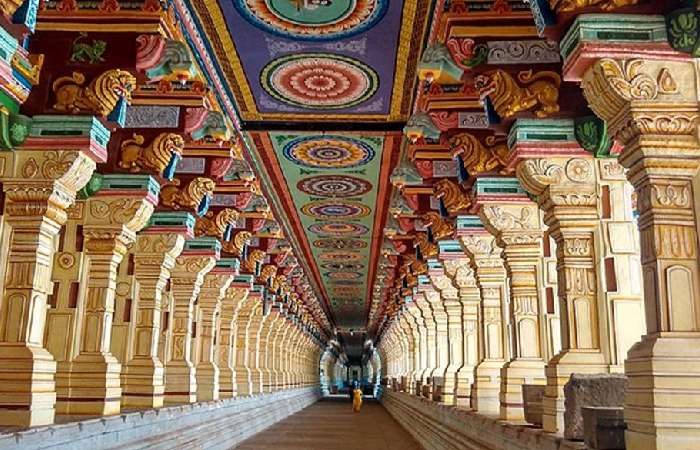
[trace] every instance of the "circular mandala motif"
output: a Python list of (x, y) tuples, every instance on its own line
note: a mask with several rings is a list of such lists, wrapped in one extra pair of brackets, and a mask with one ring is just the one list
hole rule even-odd
[(353, 271), (363, 270), (365, 266), (363, 264), (351, 263), (325, 263), (320, 266), (324, 269), (329, 270), (355, 270)]
[(333, 252), (326, 252), (319, 255), (320, 259), (324, 260), (345, 261), (352, 261), (361, 259), (361, 254), (345, 251), (335, 251)]
[(323, 223), (312, 224), (308, 228), (308, 230), (313, 233), (324, 236), (342, 237), (349, 236), (358, 236), (363, 235), (369, 232), (369, 228), (363, 225), (347, 222), (327, 222)]
[(323, 137), (315, 136), (306, 136), (295, 139), (287, 143), (282, 150), (286, 158), (298, 165), (320, 169), (343, 169), (361, 166), (373, 159), (375, 154), (374, 149), (363, 141), (344, 136), (337, 136), (332, 135)]
[(372, 96), (378, 90), (379, 78), (375, 71), (360, 61), (344, 56), (319, 53), (303, 53), (285, 56), (272, 61), (262, 70), (260, 78), (262, 86), (269, 95), (282, 102), (295, 106), (308, 109), (340, 109), (347, 108), (360, 104)]
[(357, 272), (328, 272), (323, 275), (329, 278), (333, 279), (342, 280), (353, 280), (361, 278), (364, 274)]
[(371, 211), (368, 207), (359, 203), (339, 200), (325, 200), (321, 201), (316, 201), (306, 204), (301, 209), (302, 213), (308, 216), (315, 217), (321, 219), (350, 218), (356, 218), (365, 217), (369, 215)]
[(344, 197), (361, 196), (368, 192), (372, 189), (372, 184), (365, 180), (354, 177), (342, 175), (321, 175), (304, 179), (297, 183), (297, 188), (301, 191), (310, 195), (325, 197)]
[(385, 14), (389, 0), (303, 0), (234, 0), (234, 5), (239, 13), (255, 26), (273, 34), (288, 38), (292, 37), (298, 40), (327, 40), (348, 37), (366, 31), (376, 24)]
[(327, 239), (322, 239), (314, 241), (313, 245), (318, 248), (328, 249), (345, 250), (353, 250), (362, 249), (367, 247), (367, 243), (363, 241), (354, 239), (344, 239), (331, 238)]

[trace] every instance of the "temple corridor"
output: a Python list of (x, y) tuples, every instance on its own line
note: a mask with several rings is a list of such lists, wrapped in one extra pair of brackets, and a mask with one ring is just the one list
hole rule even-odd
[(280, 422), (270, 429), (264, 431), (245, 441), (234, 449), (239, 450), (418, 450), (422, 449), (415, 441), (387, 412), (378, 402), (366, 398), (360, 414), (352, 413), (351, 402), (348, 398), (321, 399), (322, 400)]

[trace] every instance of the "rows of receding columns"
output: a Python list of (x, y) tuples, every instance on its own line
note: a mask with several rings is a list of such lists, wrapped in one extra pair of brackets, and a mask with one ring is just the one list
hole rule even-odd
[[(31, 426), (53, 423), (55, 414), (80, 415), (112, 415), (126, 408), (151, 408), (257, 394), (318, 383), (318, 362), (322, 348), (303, 326), (275, 305), (264, 306), (264, 289), (254, 275), (241, 273), (238, 258), (220, 258), (220, 242), (209, 237), (192, 238), (193, 217), (186, 213), (153, 213), (159, 188), (148, 175), (132, 181), (128, 188), (106, 178), (101, 189), (88, 199), (75, 199), (77, 189), (86, 183), (96, 164), (79, 149), (57, 151), (59, 157), (71, 161), (56, 178), (26, 181), (18, 173), (28, 157), (44, 158), (46, 149), (4, 155), (6, 167), (17, 171), (2, 178), (5, 195), (0, 252), (3, 263), (0, 311), (0, 424), (14, 426)], [(168, 227), (161, 226), (161, 219), (174, 215), (182, 219), (167, 218)]]
[(682, 53), (656, 52), (650, 47), (631, 49), (621, 42), (605, 41), (607, 59), (581, 46), (566, 55), (564, 79), (580, 82), (592, 110), (606, 123), (610, 135), (623, 150), (618, 158), (596, 158), (577, 144), (571, 119), (518, 119), (509, 131), (510, 167), (516, 171), (513, 179), (477, 179), (470, 195), (474, 205), (469, 215), (457, 216), (454, 234), (437, 242), (440, 251), (428, 261), (428, 274), (418, 276), (418, 283), (382, 336), (379, 345), (385, 372), (408, 392), (430, 396), (441, 390), (440, 401), (511, 421), (523, 421), (522, 384), (545, 385), (542, 428), (549, 432), (563, 432), (564, 386), (571, 374), (625, 373), (629, 381), (624, 407), (627, 449), (690, 449), (700, 436), (700, 273), (698, 269), (697, 172), (700, 153), (698, 138), (698, 70), (696, 61)]

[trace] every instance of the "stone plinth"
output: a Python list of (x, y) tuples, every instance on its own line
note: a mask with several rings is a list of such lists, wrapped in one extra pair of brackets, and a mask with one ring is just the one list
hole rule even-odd
[(522, 386), (524, 410), (524, 416), (526, 421), (531, 424), (542, 427), (543, 401), (545, 390), (545, 385), (534, 385), (526, 384)]
[(584, 407), (582, 411), (584, 426), (584, 440), (586, 445), (592, 449), (599, 450), (621, 450), (625, 449), (625, 437), (624, 437), (626, 426), (623, 416), (624, 407)]
[(620, 374), (603, 374), (591, 375), (573, 374), (564, 387), (565, 400), (564, 427), (564, 438), (575, 440), (584, 440), (584, 427), (582, 411), (584, 407), (623, 407), (625, 390), (627, 386), (627, 378)]

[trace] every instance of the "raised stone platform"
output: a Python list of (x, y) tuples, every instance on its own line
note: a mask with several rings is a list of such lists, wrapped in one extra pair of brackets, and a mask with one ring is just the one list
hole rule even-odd
[(559, 436), (544, 432), (540, 429), (522, 425), (507, 423), (494, 418), (483, 416), (471, 411), (439, 404), (426, 399), (405, 393), (386, 391), (382, 398), (382, 403), (391, 415), (427, 450), (587, 450), (586, 445), (581, 442), (568, 441)]
[(145, 449), (154, 450), (191, 449), (222, 450), (229, 449), (256, 433), (267, 428), (317, 401), (321, 390), (317, 387), (307, 387), (245, 397), (135, 412), (128, 412), (118, 415), (34, 428), (21, 431), (0, 433), (0, 450), (37, 450), (41, 449), (100, 450), (114, 449), (125, 450)]

